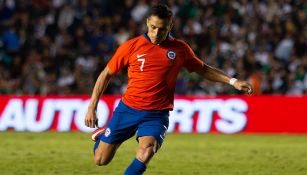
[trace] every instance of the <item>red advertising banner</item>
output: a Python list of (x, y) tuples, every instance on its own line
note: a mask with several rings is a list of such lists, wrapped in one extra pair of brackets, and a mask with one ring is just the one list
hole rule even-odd
[[(297, 134), (302, 133), (307, 134), (307, 96), (175, 96), (174, 110), (170, 112), (170, 120), (168, 132), (195, 133), (201, 133), (216, 132), (229, 134), (242, 132), (247, 133), (292, 133)], [(90, 132), (94, 129), (89, 128), (84, 125), (84, 118), (89, 102), (89, 96), (0, 96), (0, 131), (9, 131), (7, 130), (37, 132), (50, 131), (48, 130), (61, 132), (74, 131)], [(99, 121), (99, 126), (103, 126), (107, 124), (121, 96), (103, 96), (100, 101), (97, 110)]]

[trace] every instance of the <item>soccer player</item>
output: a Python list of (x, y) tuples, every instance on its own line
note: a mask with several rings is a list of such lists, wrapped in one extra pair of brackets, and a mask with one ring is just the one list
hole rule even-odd
[(251, 85), (246, 82), (235, 79), (228, 76), (219, 70), (208, 65), (195, 56), (194, 52), (184, 41), (178, 40), (170, 36), (169, 33), (172, 27), (172, 13), (166, 5), (159, 4), (152, 7), (149, 15), (147, 19), (147, 33), (132, 39), (122, 44), (117, 50), (98, 78), (94, 87), (85, 120), (85, 125), (92, 128), (98, 126), (98, 119), (95, 112), (99, 99), (106, 88), (112, 76), (116, 74), (124, 67), (128, 67), (128, 87), (117, 107), (114, 112), (110, 121), (105, 128), (99, 128), (93, 132), (92, 139), (96, 142), (94, 146), (94, 159), (97, 165), (106, 165), (111, 161), (117, 150), (124, 141), (130, 138), (137, 132), (136, 138), (138, 142), (138, 148), (135, 158), (125, 172), (124, 175), (140, 175), (144, 173), (150, 160), (162, 145), (169, 122), (169, 111), (173, 109), (173, 104), (176, 78), (182, 66), (190, 72), (196, 72), (208, 80), (229, 84), (239, 90), (249, 94), (253, 92)]

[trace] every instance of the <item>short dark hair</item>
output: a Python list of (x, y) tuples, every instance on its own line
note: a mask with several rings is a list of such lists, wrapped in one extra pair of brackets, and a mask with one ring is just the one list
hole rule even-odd
[(172, 12), (167, 5), (159, 3), (160, 4), (153, 5), (150, 10), (148, 17), (152, 16), (156, 16), (162, 19), (165, 19), (169, 21), (172, 19), (173, 14)]

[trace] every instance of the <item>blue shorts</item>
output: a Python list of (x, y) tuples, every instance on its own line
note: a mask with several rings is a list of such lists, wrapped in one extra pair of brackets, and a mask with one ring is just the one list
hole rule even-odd
[(138, 110), (130, 107), (126, 105), (121, 101), (120, 101), (114, 112), (112, 117), (107, 126), (104, 134), (100, 138), (101, 141), (111, 144), (116, 144), (121, 143), (135, 135), (137, 131), (136, 141), (139, 137), (146, 136), (151, 136), (155, 137), (158, 142), (161, 146), (165, 137), (165, 135), (169, 125), (169, 110), (160, 110), (156, 111), (152, 110)]

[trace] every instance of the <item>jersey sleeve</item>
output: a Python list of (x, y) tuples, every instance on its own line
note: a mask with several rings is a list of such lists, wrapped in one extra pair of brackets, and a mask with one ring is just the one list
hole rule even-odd
[(130, 46), (127, 42), (118, 47), (118, 48), (111, 59), (110, 60), (107, 65), (109, 69), (110, 69), (113, 74), (117, 74), (122, 68), (128, 65), (128, 60), (131, 47)]
[(184, 67), (190, 72), (194, 72), (199, 70), (203, 67), (204, 63), (204, 62), (197, 57), (194, 52), (190, 47), (188, 44), (184, 43), (185, 45), (185, 56)]

